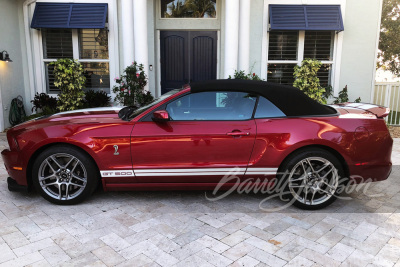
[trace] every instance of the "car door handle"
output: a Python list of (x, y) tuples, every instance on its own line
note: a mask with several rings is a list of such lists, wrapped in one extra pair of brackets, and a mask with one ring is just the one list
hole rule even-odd
[(237, 136), (247, 136), (251, 134), (249, 132), (245, 133), (247, 132), (234, 131), (232, 132), (228, 132), (227, 135), (230, 136), (236, 137)]

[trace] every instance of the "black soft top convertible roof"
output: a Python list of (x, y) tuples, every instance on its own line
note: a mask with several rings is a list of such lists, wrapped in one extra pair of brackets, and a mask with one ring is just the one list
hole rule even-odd
[(280, 109), (287, 116), (299, 116), (322, 115), (332, 115), (337, 114), (337, 111), (330, 107), (321, 104), (305, 95), (304, 93), (295, 87), (283, 85), (275, 83), (259, 81), (232, 79), (228, 79), (224, 80), (213, 80), (190, 83), (191, 91), (193, 93), (207, 91), (239, 91), (259, 94), (265, 97)]

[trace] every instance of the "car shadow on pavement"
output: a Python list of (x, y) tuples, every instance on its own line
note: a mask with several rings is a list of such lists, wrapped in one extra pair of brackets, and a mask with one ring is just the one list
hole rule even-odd
[[(367, 185), (360, 186), (355, 189), (349, 189), (350, 193), (345, 192), (332, 204), (324, 209), (313, 211), (305, 211), (288, 204), (288, 203), (279, 199), (279, 196), (273, 196), (270, 194), (257, 193), (241, 194), (233, 192), (221, 199), (213, 201), (208, 200), (214, 196), (212, 191), (155, 191), (105, 192), (100, 188), (88, 199), (81, 204), (72, 207), (78, 208), (81, 206), (94, 206), (101, 210), (106, 210), (118, 208), (122, 206), (129, 205), (132, 210), (148, 213), (208, 213), (206, 214), (217, 213), (223, 214), (232, 213), (255, 213), (266, 214), (275, 212), (284, 213), (367, 213), (396, 212), (400, 211), (400, 182), (399, 178), (400, 174), (400, 166), (394, 166), (391, 175), (387, 180)], [(37, 205), (55, 206), (41, 198), (41, 196), (35, 192), (24, 193), (18, 192), (9, 192), (7, 189), (6, 179), (0, 179), (1, 188), (0, 192), (2, 196), (0, 202), (11, 202), (15, 205), (23, 209), (33, 209)]]

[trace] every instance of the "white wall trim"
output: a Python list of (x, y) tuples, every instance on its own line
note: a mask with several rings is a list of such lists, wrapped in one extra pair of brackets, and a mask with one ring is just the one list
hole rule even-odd
[(0, 132), (3, 132), (5, 127), (5, 122), (3, 106), (2, 95), (2, 91), (1, 82), (0, 85)]
[[(268, 55), (269, 33), (268, 34), (269, 26), (269, 5), (274, 4), (281, 4), (304, 5), (304, 4), (311, 5), (340, 5), (343, 19), (343, 23), (345, 23), (346, 0), (264, 0), (263, 29), (262, 46), (261, 73), (260, 78), (267, 80), (267, 73)], [(331, 80), (335, 95), (337, 95), (339, 91), (340, 82), (341, 60), (342, 55), (343, 37), (344, 33), (339, 31), (335, 36), (333, 56), (332, 73)], [(301, 34), (302, 31), (299, 31), (299, 42), (302, 42)], [(301, 63), (300, 60), (300, 53), (298, 59), (297, 64)], [(305, 48), (300, 48), (299, 52), (301, 52)], [(291, 63), (289, 60), (287, 63)], [(303, 33), (304, 36), (304, 30)], [(304, 43), (304, 37), (303, 40)]]
[(261, 64), (261, 71), (260, 78), (264, 80), (267, 80), (267, 68), (269, 44), (269, 36), (268, 32), (269, 28), (269, 12), (268, 10), (269, 0), (264, 0), (263, 17), (263, 22), (262, 43)]
[(156, 36), (155, 40), (156, 44), (156, 53), (155, 57), (156, 63), (156, 75), (157, 73), (156, 82), (156, 95), (154, 96), (158, 97), (161, 96), (161, 47), (160, 40), (161, 42), (160, 33), (161, 32), (160, 30), (156, 30)]
[(133, 0), (121, 0), (121, 25), (123, 37), (122, 42), (122, 48), (124, 52), (123, 57), (123, 67), (125, 68), (130, 65), (134, 61), (135, 57), (134, 28), (133, 3)]
[[(143, 64), (144, 70), (148, 74), (149, 66), (148, 43), (148, 39), (147, 32), (148, 34), (147, 11), (147, 0), (135, 0), (133, 3), (134, 34), (134, 38), (135, 60), (138, 64)], [(144, 91), (149, 91), (149, 85), (148, 82), (144, 88)]]
[(26, 51), (26, 55), (28, 66), (28, 71), (29, 85), (30, 95), (31, 99), (33, 99), (36, 91), (35, 86), (33, 67), (32, 54), (32, 50), (30, 34), (30, 29), (31, 31), (29, 20), (29, 6), (37, 0), (28, 0), (23, 3), (23, 15), (24, 31), (25, 35)]
[[(35, 80), (36, 87), (36, 91), (34, 93), (38, 92), (39, 93), (45, 92), (44, 75), (43, 71), (44, 69), (42, 62), (43, 55), (43, 51), (41, 48), (41, 32), (37, 30), (31, 28), (30, 31), (32, 40), (33, 58), (33, 69)], [(28, 20), (29, 26), (30, 28), (30, 20), (33, 16), (36, 3), (31, 5), (30, 4), (29, 11), (30, 15)]]
[(234, 71), (238, 69), (238, 63), (239, 41), (239, 13), (240, 11), (239, 0), (230, 0), (225, 3), (225, 27), (224, 32), (225, 30), (224, 41), (224, 78), (228, 78), (230, 75), (234, 76)]
[(220, 72), (221, 63), (220, 65), (221, 59), (221, 30), (217, 30), (217, 61), (216, 66), (217, 70), (216, 71), (216, 75), (217, 79), (219, 79), (221, 71)]
[[(333, 92), (334, 96), (338, 96), (340, 89), (340, 85), (341, 67), (343, 46), (344, 36), (344, 32), (338, 32), (336, 35), (334, 55), (334, 64), (332, 68), (334, 70), (333, 73), (332, 79), (333, 83)], [(342, 16), (343, 24), (345, 25), (346, 0), (342, 0), (341, 7)]]
[[(299, 65), (300, 67), (303, 57), (304, 59), (304, 54), (305, 36), (305, 31), (299, 31), (298, 38), (298, 49), (297, 47), (298, 55), (298, 60), (297, 65)], [(272, 61), (267, 61), (270, 62)]]
[(239, 24), (239, 47), (238, 66), (238, 70), (242, 70), (248, 73), (249, 71), (250, 47), (250, 22), (251, 4), (251, 0), (240, 0)]
[(379, 46), (380, 35), (381, 21), (383, 4), (383, 0), (379, 0), (380, 4), (379, 11), (379, 15), (377, 31), (376, 42), (375, 57), (373, 67), (373, 78), (371, 82), (371, 87), (370, 102), (372, 103), (374, 97), (375, 87), (375, 80), (377, 68), (376, 70), (377, 60), (377, 58)]

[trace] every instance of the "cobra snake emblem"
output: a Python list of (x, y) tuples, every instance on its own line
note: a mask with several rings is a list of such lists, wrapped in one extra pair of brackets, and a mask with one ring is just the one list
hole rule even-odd
[(114, 155), (119, 155), (118, 149), (118, 145), (115, 145), (113, 146), (115, 150)]

